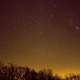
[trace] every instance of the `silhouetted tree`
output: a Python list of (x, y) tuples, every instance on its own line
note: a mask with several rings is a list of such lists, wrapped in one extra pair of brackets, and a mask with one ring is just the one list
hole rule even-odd
[[(45, 70), (37, 72), (33, 69), (31, 70), (30, 68), (26, 67), (16, 66), (12, 64), (5, 65), (1, 63), (0, 66), (0, 80), (63, 80), (63, 79), (62, 79), (58, 76), (57, 75), (53, 75), (52, 70), (48, 69), (50, 70)], [(80, 80), (80, 75), (71, 75), (67, 77), (64, 79), (64, 80)]]

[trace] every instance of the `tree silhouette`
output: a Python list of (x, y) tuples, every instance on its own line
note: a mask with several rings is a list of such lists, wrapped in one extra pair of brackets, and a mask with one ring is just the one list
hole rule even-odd
[[(54, 75), (53, 76), (52, 70), (48, 69), (49, 70), (42, 70), (38, 72), (37, 72), (33, 69), (27, 68), (29, 67), (24, 67), (18, 66), (11, 64), (5, 65), (2, 63), (0, 63), (0, 80), (63, 80), (63, 79), (58, 76)], [(75, 74), (71, 75), (67, 77), (66, 76), (64, 80), (79, 80), (80, 80), (80, 75), (73, 75)]]

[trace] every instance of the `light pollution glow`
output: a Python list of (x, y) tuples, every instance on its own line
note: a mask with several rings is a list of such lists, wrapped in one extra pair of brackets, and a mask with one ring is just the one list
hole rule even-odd
[[(43, 69), (44, 68), (51, 68), (54, 72), (58, 73), (62, 76), (69, 73), (79, 73), (80, 71), (80, 28), (79, 30), (80, 24), (80, 5), (78, 1), (62, 0), (42, 0), (44, 1), (38, 0), (31, 0), (27, 1), (9, 1), (11, 2), (5, 1), (7, 2), (2, 1), (0, 4), (0, 27), (0, 60), (6, 62), (10, 62), (14, 64), (21, 65), (28, 65), (28, 66), (37, 70)], [(47, 67), (46, 66), (47, 64)]]

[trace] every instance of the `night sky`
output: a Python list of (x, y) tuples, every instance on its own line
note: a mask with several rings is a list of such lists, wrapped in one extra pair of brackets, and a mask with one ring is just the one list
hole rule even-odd
[(58, 72), (60, 74), (68, 73), (69, 72), (73, 73), (75, 72), (79, 73), (80, 71), (80, 4), (79, 0), (25, 0), (27, 1), (21, 0), (13, 0), (7, 1), (8, 0), (3, 0), (1, 1), (0, 2), (0, 60), (5, 62), (9, 62), (20, 65), (27, 65), (32, 68), (36, 69), (51, 68), (54, 72)]

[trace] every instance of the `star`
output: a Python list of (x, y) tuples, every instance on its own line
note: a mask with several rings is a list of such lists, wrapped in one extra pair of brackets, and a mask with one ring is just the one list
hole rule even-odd
[(80, 27), (79, 26), (75, 26), (75, 29), (78, 30), (80, 29)]

